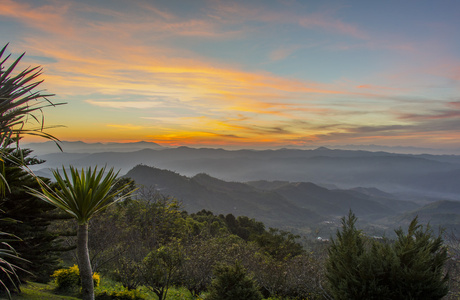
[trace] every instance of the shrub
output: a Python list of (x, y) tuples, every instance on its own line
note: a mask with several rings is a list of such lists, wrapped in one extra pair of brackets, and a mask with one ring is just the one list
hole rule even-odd
[(95, 300), (144, 300), (144, 298), (139, 291), (135, 290), (125, 290), (121, 291), (110, 291), (112, 292), (104, 291), (95, 296)]
[[(57, 289), (62, 290), (74, 289), (81, 286), (80, 272), (77, 265), (67, 268), (57, 270), (53, 273), (52, 277), (54, 278), (57, 285)], [(100, 282), (100, 275), (97, 273), (93, 273), (93, 282), (95, 287), (99, 286)]]

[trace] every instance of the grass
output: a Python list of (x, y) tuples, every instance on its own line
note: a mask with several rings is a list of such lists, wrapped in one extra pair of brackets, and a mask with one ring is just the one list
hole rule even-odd
[[(56, 286), (54, 282), (46, 284), (31, 282), (26, 285), (22, 285), (21, 288), (22, 293), (18, 295), (13, 295), (13, 300), (78, 300), (81, 298), (65, 295), (59, 295), (54, 292)], [(167, 299), (170, 300), (199, 300), (204, 298), (193, 298), (188, 290), (182, 287), (178, 288), (173, 287), (169, 289)], [(104, 280), (101, 280), (101, 286), (95, 289), (96, 294), (105, 290), (112, 291), (119, 291), (123, 289), (122, 285), (105, 278)], [(146, 300), (155, 300), (158, 298), (153, 293), (149, 291), (143, 286), (140, 290)], [(275, 298), (268, 298), (271, 300), (278, 300)], [(7, 299), (0, 296), (0, 299)]]
[(56, 287), (52, 284), (47, 284), (35, 283), (31, 282), (26, 285), (21, 286), (22, 293), (18, 295), (13, 295), (13, 299), (26, 300), (24, 299), (31, 300), (77, 300), (80, 299), (75, 297), (69, 296), (59, 295), (55, 294), (53, 290)]
[[(31, 282), (26, 285), (21, 285), (21, 294), (12, 296), (13, 300), (78, 300), (81, 298), (65, 295), (59, 295), (54, 292), (56, 285), (52, 282), (45, 284)], [(167, 300), (190, 300), (194, 299), (188, 291), (184, 288), (169, 288)], [(124, 289), (120, 284), (106, 279), (101, 282), (101, 286), (95, 289), (96, 294), (105, 290), (112, 291), (119, 291)], [(157, 299), (156, 295), (144, 288), (140, 289), (146, 300), (153, 300)], [(0, 294), (0, 299), (4, 299), (1, 296)]]

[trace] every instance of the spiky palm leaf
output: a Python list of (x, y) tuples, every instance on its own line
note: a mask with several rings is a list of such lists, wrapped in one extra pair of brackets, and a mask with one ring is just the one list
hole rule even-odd
[(64, 167), (62, 169), (63, 175), (57, 170), (52, 171), (57, 183), (55, 190), (51, 190), (47, 185), (39, 180), (41, 191), (39, 191), (29, 188), (31, 194), (48, 203), (64, 211), (75, 218), (78, 222), (77, 237), (77, 251), (82, 287), (82, 295), (83, 299), (94, 300), (94, 288), (92, 278), (92, 272), (89, 258), (88, 243), (88, 221), (96, 214), (115, 202), (127, 198), (134, 190), (122, 193), (130, 187), (130, 182), (115, 188), (118, 172), (114, 172), (113, 168), (107, 171), (105, 167), (98, 171), (97, 167), (79, 171), (70, 165), (70, 177)]
[[(50, 94), (44, 94), (40, 91), (35, 90), (44, 80), (36, 81), (42, 71), (39, 67), (29, 68), (16, 73), (15, 69), (25, 54), (21, 55), (8, 66), (7, 64), (11, 54), (4, 57), (8, 43), (0, 51), (0, 196), (4, 194), (9, 187), (7, 181), (4, 176), (4, 162), (7, 160), (13, 160), (6, 150), (12, 143), (16, 143), (16, 148), (22, 135), (26, 134), (40, 136), (57, 142), (59, 140), (45, 131), (44, 120), (42, 109), (46, 107), (59, 105), (64, 103), (54, 104), (46, 98), (54, 95)], [(17, 266), (11, 263), (12, 259), (19, 259), (15, 251), (4, 238), (9, 234), (0, 231), (0, 245), (2, 245), (0, 252), (0, 274), (3, 274), (8, 282), (4, 282), (0, 277), (0, 286), (4, 288), (10, 298), (12, 297), (6, 283), (11, 283), (16, 288), (15, 283)], [(31, 124), (30, 120), (34, 121), (36, 128), (31, 128), (25, 126)], [(14, 160), (19, 165), (24, 165), (21, 161)]]
[[(27, 273), (27, 271), (21, 268), (11, 261), (26, 261), (18, 256), (17, 252), (15, 250), (9, 243), (13, 241), (17, 241), (21, 239), (20, 238), (12, 234), (0, 231), (0, 273), (2, 273), (7, 280), (5, 283), (4, 280), (0, 280), (0, 285), (7, 294), (8, 298), (11, 299), (11, 295), (10, 290), (11, 287), (16, 290), (18, 290), (17, 283), (19, 283), (19, 279), (16, 273), (16, 270), (21, 270)], [(3, 222), (16, 222), (15, 220), (8, 218), (2, 218), (0, 221)], [(11, 286), (8, 286), (9, 283)]]
[(77, 168), (70, 166), (70, 177), (67, 170), (63, 167), (61, 175), (60, 170), (53, 170), (53, 175), (57, 182), (57, 187), (52, 191), (47, 185), (40, 181), (41, 191), (30, 189), (31, 194), (52, 205), (64, 211), (76, 219), (79, 224), (87, 223), (92, 216), (117, 201), (120, 201), (128, 197), (132, 191), (120, 197), (116, 197), (123, 191), (130, 187), (128, 182), (115, 191), (112, 190), (116, 183), (118, 172), (114, 172), (113, 167), (107, 171), (105, 167), (99, 170), (96, 166), (93, 170), (91, 167), (85, 170), (83, 168), (80, 173)]
[[(1, 150), (6, 148), (14, 141), (17, 143), (22, 135), (33, 135), (42, 137), (57, 142), (58, 139), (43, 130), (50, 127), (45, 127), (44, 122), (44, 117), (42, 110), (47, 107), (65, 104), (63, 103), (52, 103), (48, 98), (54, 94), (44, 94), (40, 91), (34, 90), (44, 81), (36, 79), (43, 73), (40, 67), (27, 68), (19, 72), (14, 71), (25, 54), (21, 55), (8, 66), (7, 64), (11, 54), (4, 57), (8, 43), (0, 51), (0, 164), (5, 160), (10, 158)], [(0, 193), (4, 192), (8, 187), (7, 183), (1, 171), (0, 173)], [(38, 126), (34, 128), (27, 128), (26, 124), (31, 123), (30, 119)], [(59, 144), (55, 144), (60, 148)]]
[[(15, 68), (26, 53), (21, 54), (11, 65), (6, 66), (7, 61), (11, 57), (11, 53), (3, 59), (7, 45), (0, 50), (0, 130), (1, 138), (11, 137), (12, 134), (17, 136), (25, 134), (40, 136), (51, 140), (58, 141), (58, 139), (52, 135), (43, 131), (45, 129), (42, 109), (46, 107), (60, 105), (65, 103), (52, 103), (48, 98), (54, 94), (44, 94), (40, 91), (35, 90), (44, 80), (37, 81), (36, 79), (43, 73), (40, 67), (27, 68), (14, 75)], [(30, 117), (39, 124), (38, 128), (29, 129), (24, 127), (29, 120)]]

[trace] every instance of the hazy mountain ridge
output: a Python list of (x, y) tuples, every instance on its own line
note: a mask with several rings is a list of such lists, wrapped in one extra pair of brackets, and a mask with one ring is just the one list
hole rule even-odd
[(309, 210), (300, 208), (294, 205), (276, 193), (258, 190), (248, 185), (242, 183), (226, 182), (204, 174), (199, 174), (191, 178), (183, 176), (174, 172), (146, 166), (138, 165), (128, 172), (126, 176), (133, 179), (136, 183), (144, 186), (148, 188), (153, 188), (165, 195), (174, 197), (181, 201), (185, 210), (192, 213), (204, 209), (210, 210), (217, 214), (221, 213), (226, 214), (231, 213), (237, 216), (241, 215), (245, 215), (265, 222), (271, 226), (307, 224), (320, 220), (320, 216)]
[[(184, 209), (192, 212), (205, 208), (218, 213), (231, 213), (253, 217), (276, 227), (303, 227), (314, 221), (338, 218), (346, 214), (351, 207), (363, 221), (373, 222), (377, 220), (382, 224), (390, 227), (414, 215), (409, 213), (418, 209), (421, 204), (447, 199), (460, 200), (460, 186), (457, 181), (460, 176), (460, 156), (450, 155), (415, 155), (349, 150), (334, 150), (322, 147), (314, 150), (284, 149), (274, 150), (235, 150), (179, 147), (170, 148), (142, 149), (130, 152), (116, 151), (90, 153), (73, 153), (65, 152), (37, 155), (38, 158), (48, 160), (45, 164), (31, 167), (41, 176), (50, 176), (50, 168), (59, 168), (70, 164), (79, 167), (107, 165), (121, 170), (121, 174), (132, 173), (133, 167), (142, 164), (149, 176), (135, 176), (137, 181), (148, 186), (153, 186), (162, 193), (184, 199)], [(456, 221), (456, 216), (438, 213), (432, 210), (433, 219), (445, 220), (450, 228)], [(430, 220), (430, 210), (424, 212), (424, 221)]]
[[(266, 189), (261, 189), (257, 183), (227, 182), (202, 173), (192, 177), (187, 177), (171, 171), (140, 165), (130, 170), (126, 175), (145, 187), (151, 187), (166, 195), (172, 196), (183, 202), (184, 209), (191, 212), (207, 209), (217, 213), (240, 215), (246, 215), (266, 223), (270, 226), (296, 226), (305, 227), (326, 220), (335, 220), (347, 214), (350, 208), (363, 220), (374, 221), (378, 219), (396, 215), (400, 212), (393, 207), (394, 201), (399, 201), (393, 198), (374, 197), (355, 190), (330, 190), (311, 183), (302, 182), (292, 183), (273, 183), (270, 188), (270, 183), (266, 182)], [(415, 203), (400, 201), (400, 207), (406, 210), (418, 208)]]
[(120, 169), (123, 175), (136, 165), (142, 164), (175, 171), (190, 177), (202, 172), (227, 181), (254, 181), (259, 180), (301, 182), (310, 182), (326, 186), (334, 185), (342, 189), (358, 187), (375, 187), (388, 192), (409, 192), (441, 198), (460, 199), (460, 185), (454, 180), (460, 173), (460, 156), (413, 155), (378, 152), (343, 150), (334, 150), (323, 148), (313, 150), (283, 149), (277, 150), (238, 150), (232, 151), (220, 149), (178, 147), (174, 148), (146, 149), (129, 152), (67, 153), (55, 153), (37, 156), (47, 161), (43, 165), (35, 166), (33, 170), (40, 170), (45, 173), (47, 168), (56, 168), (70, 164), (79, 167), (102, 165), (112, 166), (116, 169)]
[(398, 215), (394, 217), (390, 217), (383, 223), (407, 227), (413, 218), (418, 217), (419, 222), (422, 224), (429, 224), (433, 229), (438, 230), (440, 226), (444, 230), (449, 234), (451, 230), (457, 231), (460, 230), (460, 201), (441, 200), (439, 201), (433, 202), (418, 208)]
[[(130, 152), (138, 150), (147, 149), (161, 149), (164, 147), (156, 143), (141, 141), (140, 142), (124, 143), (87, 143), (79, 141), (72, 142), (68, 141), (62, 141), (58, 143), (61, 148), (63, 152), (70, 153), (86, 153), (109, 152), (113, 151), (118, 152)], [(48, 141), (41, 143), (33, 143), (25, 144), (23, 148), (28, 148), (33, 149), (36, 155), (41, 155), (54, 153), (58, 153), (61, 151), (54, 141)]]

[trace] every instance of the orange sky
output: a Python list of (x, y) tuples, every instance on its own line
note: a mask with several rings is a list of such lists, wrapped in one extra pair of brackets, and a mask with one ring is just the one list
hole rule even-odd
[(409, 4), (392, 1), (371, 4), (367, 1), (333, 1), (323, 4), (313, 1), (192, 1), (185, 5), (172, 1), (56, 1), (26, 1), (0, 0), (0, 36), (14, 56), (26, 51), (21, 67), (40, 65), (44, 68), (42, 89), (56, 94), (52, 101), (68, 103), (62, 106), (45, 110), (46, 125), (65, 125), (49, 131), (62, 140), (97, 142), (146, 140), (166, 145), (251, 148), (304, 147), (347, 144), (426, 147), (431, 148), (460, 148), (458, 129), (460, 125), (460, 47), (457, 35), (460, 6), (455, 3), (443, 6), (420, 0), (416, 10)]

